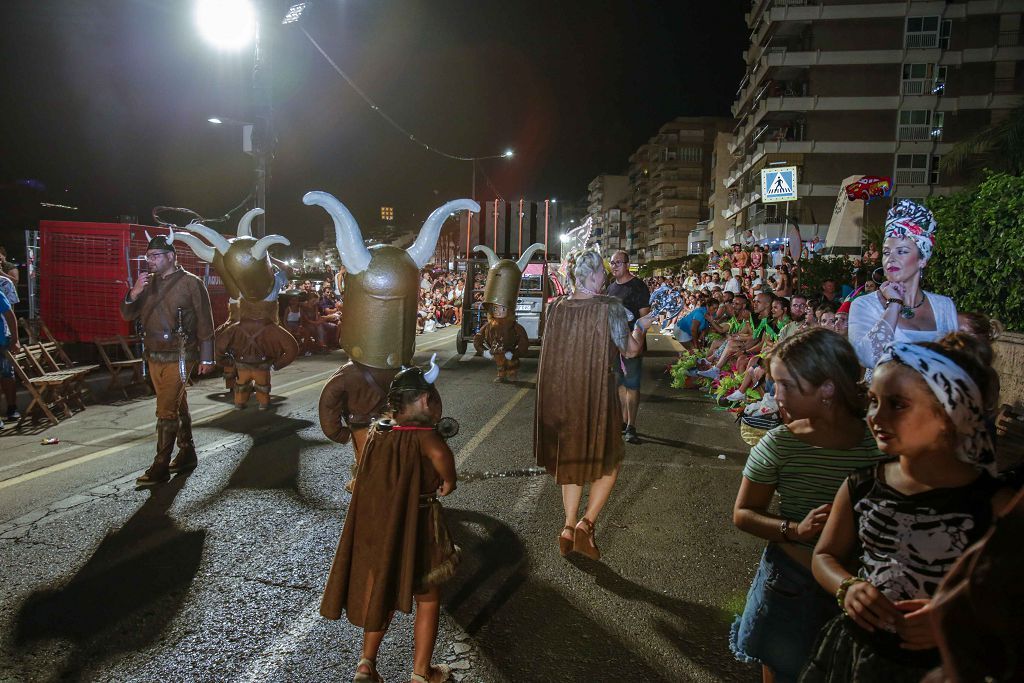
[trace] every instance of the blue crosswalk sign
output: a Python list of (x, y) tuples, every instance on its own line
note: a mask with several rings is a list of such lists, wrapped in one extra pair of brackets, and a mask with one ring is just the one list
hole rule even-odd
[(792, 201), (798, 199), (797, 176), (797, 170), (795, 166), (766, 168), (761, 170), (761, 201), (765, 203)]

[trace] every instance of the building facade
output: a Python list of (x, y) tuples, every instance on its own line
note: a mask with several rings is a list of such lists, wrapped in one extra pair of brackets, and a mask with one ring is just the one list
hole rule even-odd
[[(753, 229), (756, 237), (769, 242), (781, 237), (784, 212), (798, 220), (805, 240), (816, 235), (824, 238), (844, 179), (855, 175), (892, 176), (895, 196), (913, 198), (949, 193), (962, 186), (963, 179), (940, 173), (939, 162), (955, 143), (1001, 119), (1022, 102), (1024, 47), (1020, 33), (1024, 2), (1016, 0), (905, 1), (880, 0), (753, 0), (745, 19), (750, 30), (750, 47), (744, 54), (748, 69), (740, 84), (732, 110), (736, 119), (727, 175), (715, 189), (716, 227), (722, 218), (729, 242), (744, 229)], [(788, 206), (761, 202), (760, 170), (771, 165), (797, 166), (799, 199)], [(889, 203), (878, 201), (868, 206), (867, 223), (881, 222)]]
[(610, 253), (621, 248), (625, 234), (623, 214), (628, 214), (626, 201), (630, 194), (629, 177), (622, 175), (601, 174), (594, 178), (588, 185), (588, 197), (587, 216), (591, 219), (593, 233), (601, 247), (603, 253)]
[(709, 217), (708, 201), (712, 184), (711, 165), (717, 133), (731, 129), (731, 120), (715, 117), (680, 117), (666, 124), (646, 143), (640, 146), (629, 158), (629, 181), (628, 214), (625, 221), (626, 233), (621, 247), (627, 250), (633, 263), (663, 262), (684, 257), (689, 253), (688, 241), (691, 232), (701, 228), (700, 224)]

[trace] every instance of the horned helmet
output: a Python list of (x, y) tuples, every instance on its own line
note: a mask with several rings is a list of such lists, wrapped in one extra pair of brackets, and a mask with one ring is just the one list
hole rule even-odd
[(479, 204), (469, 199), (452, 200), (433, 211), (423, 224), (414, 244), (406, 249), (385, 245), (365, 246), (359, 226), (349, 210), (335, 197), (324, 191), (311, 191), (303, 197), (304, 204), (321, 206), (333, 219), (339, 256), (347, 271), (344, 305), (344, 319), (340, 333), (340, 343), (351, 359), (367, 366), (385, 369), (399, 368), (411, 363), (415, 345), (420, 271), (432, 256), (444, 222), (454, 212), (464, 210), (479, 212)]
[[(269, 247), (276, 244), (290, 246), (289, 239), (279, 235), (270, 235), (257, 239), (251, 235), (251, 223), (255, 217), (264, 213), (263, 209), (255, 208), (246, 213), (239, 222), (236, 237), (228, 240), (215, 230), (200, 223), (193, 223), (183, 227), (190, 233), (173, 233), (173, 240), (187, 244), (201, 260), (211, 264), (222, 280), (231, 299), (244, 298), (251, 301), (261, 301), (275, 296), (277, 289), (275, 278), (276, 268), (271, 263), (268, 254)], [(189, 232), (205, 237), (209, 244), (205, 243)]]
[(525, 250), (517, 261), (509, 259), (499, 259), (492, 249), (484, 245), (475, 246), (473, 251), (478, 251), (486, 255), (488, 262), (488, 271), (483, 300), (484, 304), (493, 304), (502, 306), (510, 311), (514, 311), (519, 291), (523, 271), (529, 262), (534, 253), (545, 248), (542, 243), (534, 243)]

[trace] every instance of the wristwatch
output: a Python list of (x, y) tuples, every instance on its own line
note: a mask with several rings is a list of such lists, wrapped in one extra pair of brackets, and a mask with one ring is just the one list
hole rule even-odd
[(791, 524), (789, 519), (785, 519), (780, 522), (779, 529), (781, 534), (784, 541), (789, 542), (788, 534)]

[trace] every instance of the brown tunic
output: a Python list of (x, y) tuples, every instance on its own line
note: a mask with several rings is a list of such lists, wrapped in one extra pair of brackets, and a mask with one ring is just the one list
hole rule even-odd
[(411, 613), (413, 595), (423, 592), (451, 576), (457, 563), (458, 551), (451, 540), (440, 505), (434, 494), (441, 484), (441, 478), (421, 449), (428, 440), (444, 441), (433, 429), (409, 431), (381, 429), (377, 422), (371, 430), (335, 557), (328, 578), (320, 609), (321, 615), (329, 619), (339, 619), (343, 611), (351, 623), (369, 631), (384, 630), (395, 610)]
[(488, 320), (480, 329), (473, 339), (474, 346), (477, 352), (481, 352), (486, 348), (495, 356), (503, 355), (507, 351), (512, 353), (514, 358), (519, 358), (527, 352), (529, 345), (529, 339), (526, 330), (510, 316), (505, 318), (494, 318), (488, 315)]
[(388, 388), (398, 369), (377, 369), (351, 361), (339, 369), (329, 380), (322, 391), (319, 402), (319, 415), (321, 427), (326, 437), (338, 443), (347, 443), (350, 436), (349, 427), (366, 427), (384, 413)]
[(242, 319), (241, 321), (222, 328), (217, 337), (216, 344), (217, 355), (230, 354), (235, 363), (264, 369), (269, 368), (280, 370), (293, 362), (298, 353), (298, 344), (289, 332), (275, 323), (261, 319)]
[(615, 298), (601, 296), (579, 300), (560, 298), (549, 307), (538, 373), (534, 437), (534, 450), (538, 465), (546, 468), (559, 484), (586, 484), (613, 472), (624, 457), (621, 410), (617, 394), (617, 378), (614, 367), (619, 361), (619, 352), (613, 339), (624, 345), (628, 334), (622, 304)]
[(154, 277), (136, 300), (128, 302), (127, 296), (120, 304), (120, 311), (123, 318), (128, 321), (137, 319), (141, 321), (147, 355), (155, 353), (167, 356), (168, 361), (172, 355), (175, 363), (180, 343), (176, 332), (178, 307), (183, 310), (183, 321), (187, 336), (186, 345), (188, 361), (214, 361), (214, 321), (208, 292), (201, 279), (179, 267), (166, 277)]

